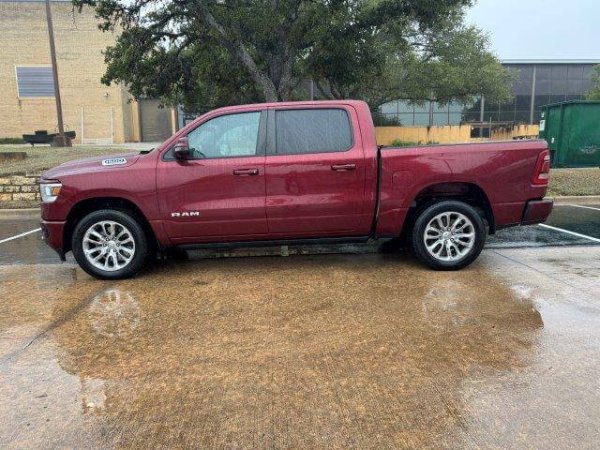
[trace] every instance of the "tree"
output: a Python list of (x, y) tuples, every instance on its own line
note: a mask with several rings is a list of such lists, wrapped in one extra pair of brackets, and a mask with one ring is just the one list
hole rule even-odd
[(600, 65), (596, 65), (594, 68), (591, 79), (592, 81), (592, 88), (587, 92), (586, 97), (587, 100), (593, 100), (595, 101), (600, 100)]
[[(367, 101), (373, 110), (384, 103), (394, 100), (401, 99), (420, 104), (431, 100), (445, 105), (451, 101), (471, 102), (475, 95), (484, 94), (489, 101), (500, 102), (508, 100), (512, 96), (510, 87), (513, 76), (509, 71), (503, 68), (497, 58), (488, 51), (488, 37), (475, 27), (462, 25), (462, 13), (439, 23), (426, 34), (411, 29), (403, 35), (411, 37), (404, 42), (401, 37), (384, 31), (359, 54), (365, 54), (369, 57), (360, 60), (360, 64), (346, 63), (352, 60), (350, 55), (342, 56), (340, 50), (325, 52), (338, 55), (335, 61), (310, 61), (320, 69), (311, 75), (317, 79), (321, 78), (330, 89), (322, 89), (329, 98), (361, 98)], [(365, 45), (366, 40), (362, 40), (358, 45)], [(398, 41), (404, 44), (398, 47)]]
[(256, 86), (239, 63), (224, 49), (207, 36), (201, 41), (205, 44), (181, 48), (168, 48), (153, 44), (152, 32), (139, 27), (135, 27), (122, 34), (115, 46), (107, 48), (105, 58), (108, 64), (106, 72), (102, 79), (103, 83), (121, 82), (126, 83), (131, 94), (136, 98), (143, 96), (162, 99), (163, 103), (173, 105), (180, 104), (187, 110), (199, 112), (229, 104), (239, 104), (255, 102), (261, 98)]
[(87, 5), (94, 7), (102, 30), (120, 30), (116, 45), (107, 49), (105, 56), (108, 69), (102, 81), (126, 83), (135, 98), (144, 95), (162, 98), (165, 102), (210, 107), (261, 100), (274, 101), (295, 99), (300, 81), (313, 78), (323, 96), (335, 98), (363, 98), (374, 107), (393, 98), (406, 98), (418, 101), (434, 98), (442, 102), (494, 91), (505, 92), (506, 75), (495, 58), (487, 51), (485, 37), (478, 30), (462, 26), (464, 8), (470, 5), (471, 0), (126, 0), (73, 0), (80, 7)]

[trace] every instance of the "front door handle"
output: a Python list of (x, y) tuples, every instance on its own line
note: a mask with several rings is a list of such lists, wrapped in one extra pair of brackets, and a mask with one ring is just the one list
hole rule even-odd
[(233, 170), (233, 174), (239, 176), (255, 176), (259, 174), (259, 169), (257, 168), (251, 168), (249, 169), (237, 169)]
[(348, 171), (355, 170), (356, 168), (356, 164), (335, 164), (330, 166), (333, 171)]

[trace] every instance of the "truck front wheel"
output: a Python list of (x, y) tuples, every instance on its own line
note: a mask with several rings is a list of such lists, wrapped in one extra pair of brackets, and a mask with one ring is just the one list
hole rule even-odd
[(476, 259), (482, 250), (485, 242), (486, 228), (482, 218), (474, 208), (464, 202), (452, 200), (437, 202), (424, 209), (418, 216), (413, 227), (410, 244), (417, 258), (431, 268), (438, 270), (456, 270), (466, 267)]
[(97, 278), (104, 279), (122, 279), (131, 277), (143, 267), (148, 258), (149, 248), (147, 237), (142, 227), (134, 216), (120, 210), (105, 209), (92, 212), (81, 219), (75, 227), (72, 238), (72, 249), (75, 258), (84, 271)]

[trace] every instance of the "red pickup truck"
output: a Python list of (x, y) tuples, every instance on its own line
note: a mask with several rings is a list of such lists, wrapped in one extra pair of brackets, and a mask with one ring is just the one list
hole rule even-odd
[(378, 148), (369, 107), (362, 101), (320, 101), (245, 105), (218, 109), (203, 115), (168, 139), (157, 149), (115, 157), (91, 158), (65, 163), (44, 173), (41, 181), (43, 238), (63, 258), (70, 249), (83, 269), (97, 278), (116, 279), (132, 276), (159, 250), (208, 246), (281, 245), (291, 243), (355, 242), (385, 237), (404, 238), (419, 259), (433, 269), (459, 269), (473, 262), (481, 251), (487, 234), (504, 227), (544, 222), (552, 210), (552, 200), (543, 199), (548, 185), (549, 153), (545, 141), (523, 141), (396, 148)]

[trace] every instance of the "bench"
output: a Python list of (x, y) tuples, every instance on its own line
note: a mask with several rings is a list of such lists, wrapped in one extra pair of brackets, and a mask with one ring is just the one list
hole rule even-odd
[[(58, 133), (48, 133), (47, 130), (38, 130), (33, 134), (23, 134), (23, 140), (31, 145), (32, 147), (36, 144), (53, 144), (55, 137), (58, 136)], [(65, 136), (72, 140), (76, 137), (76, 131), (65, 131)]]

